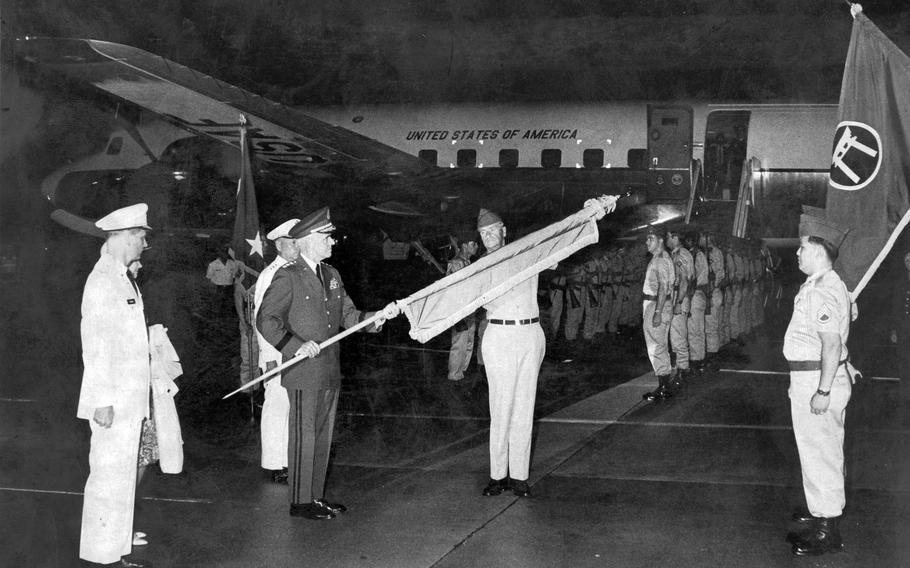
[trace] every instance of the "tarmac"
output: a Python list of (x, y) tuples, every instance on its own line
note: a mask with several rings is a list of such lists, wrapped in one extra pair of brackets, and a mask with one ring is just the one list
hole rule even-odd
[[(287, 566), (427, 568), (516, 567), (772, 567), (785, 566), (910, 567), (910, 467), (910, 421), (896, 403), (898, 383), (886, 377), (867, 377), (856, 385), (847, 418), (847, 507), (842, 521), (845, 552), (809, 558), (793, 557), (785, 540), (791, 511), (803, 503), (799, 464), (791, 429), (787, 385), (779, 341), (770, 333), (756, 333), (746, 347), (725, 350), (721, 370), (698, 375), (672, 400), (647, 404), (641, 396), (656, 385), (653, 374), (611, 375), (610, 352), (634, 351), (634, 342), (595, 351), (605, 355), (581, 361), (566, 358), (564, 351), (545, 361), (533, 449), (531, 498), (480, 496), (488, 476), (487, 420), (482, 411), (485, 394), (438, 380), (427, 385), (456, 403), (443, 405), (368, 396), (374, 406), (354, 402), (366, 389), (350, 385), (338, 418), (326, 498), (346, 505), (349, 511), (328, 522), (289, 517), (286, 486), (272, 483), (258, 466), (258, 429), (243, 418), (213, 431), (188, 418), (185, 428), (185, 473), (167, 476), (153, 468), (140, 488), (134, 529), (148, 533), (149, 545), (134, 548), (133, 555), (162, 567), (283, 567)], [(71, 395), (59, 396), (38, 378), (63, 380), (36, 360), (34, 375), (0, 383), (0, 566), (77, 567), (82, 490), (87, 472), (88, 427), (75, 418)], [(555, 381), (605, 386), (586, 397), (556, 396)]]

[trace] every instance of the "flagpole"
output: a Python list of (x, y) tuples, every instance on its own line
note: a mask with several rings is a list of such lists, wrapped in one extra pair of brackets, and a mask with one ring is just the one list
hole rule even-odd
[[(383, 311), (378, 311), (372, 316), (319, 344), (320, 351), (348, 336), (376, 322), (377, 320), (384, 319)], [(270, 378), (285, 369), (307, 358), (307, 355), (302, 354), (284, 362), (280, 365), (267, 372), (258, 378), (243, 385), (237, 389), (221, 398), (223, 400), (239, 392)], [(401, 308), (403, 299), (396, 302)]]
[(896, 241), (910, 221), (910, 208), (904, 214), (900, 221), (891, 234), (885, 244), (864, 274), (859, 282), (850, 294), (851, 300), (855, 302), (860, 294), (882, 263), (892, 249)]

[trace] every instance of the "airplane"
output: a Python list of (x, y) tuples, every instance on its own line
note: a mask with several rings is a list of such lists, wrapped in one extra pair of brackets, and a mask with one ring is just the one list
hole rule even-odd
[[(228, 230), (232, 221), (233, 193), (239, 168), (239, 114), (249, 117), (252, 152), (258, 160), (257, 183), (262, 218), (277, 221), (289, 200), (299, 209), (334, 204), (356, 225), (376, 223), (394, 241), (415, 242), (471, 224), (480, 206), (500, 210), (519, 236), (577, 210), (586, 198), (606, 193), (625, 194), (631, 206), (602, 221), (603, 230), (618, 235), (656, 223), (692, 221), (740, 236), (789, 237), (795, 235), (799, 204), (822, 205), (829, 171), (837, 105), (713, 103), (707, 101), (572, 103), (390, 105), (320, 108), (289, 108), (138, 48), (97, 40), (28, 37), (16, 41), (17, 61), (32, 81), (79, 93), (113, 109), (116, 115), (107, 144), (99, 153), (60, 168), (45, 178), (40, 189), (56, 206), (89, 216), (99, 215), (110, 202), (129, 194), (150, 201), (164, 226)], [(746, 219), (750, 211), (760, 219), (748, 229)]]

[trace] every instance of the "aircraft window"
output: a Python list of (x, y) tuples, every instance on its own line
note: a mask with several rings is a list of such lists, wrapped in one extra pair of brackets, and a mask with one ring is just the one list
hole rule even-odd
[(516, 149), (502, 149), (499, 153), (499, 166), (502, 168), (514, 168), (518, 167), (519, 159), (519, 151)]
[(438, 154), (437, 150), (429, 149), (425, 149), (418, 152), (418, 157), (422, 160), (434, 166), (438, 166)]
[(476, 150), (470, 149), (462, 149), (457, 151), (457, 167), (475, 167), (477, 163), (477, 159)]
[(111, 139), (106, 151), (106, 155), (116, 155), (120, 153), (122, 149), (123, 143), (123, 138), (119, 136)]
[(561, 166), (561, 150), (557, 149), (545, 149), (541, 151), (541, 167), (546, 168), (557, 168)]
[(601, 149), (585, 149), (583, 153), (583, 164), (585, 168), (601, 168), (604, 164), (604, 151)]

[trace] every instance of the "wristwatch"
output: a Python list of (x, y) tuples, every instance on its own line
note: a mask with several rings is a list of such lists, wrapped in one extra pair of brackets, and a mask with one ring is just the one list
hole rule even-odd
[(822, 396), (829, 396), (830, 394), (830, 389), (826, 391), (825, 391), (821, 389), (817, 389), (816, 394)]

